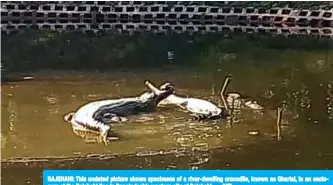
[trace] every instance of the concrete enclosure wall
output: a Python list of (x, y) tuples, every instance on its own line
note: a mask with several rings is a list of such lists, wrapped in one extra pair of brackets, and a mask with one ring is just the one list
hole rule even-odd
[(27, 29), (49, 29), (63, 31), (79, 30), (86, 31), (116, 30), (123, 33), (130, 33), (143, 31), (147, 31), (159, 33), (165, 33), (169, 31), (173, 31), (178, 33), (185, 32), (222, 32), (226, 33), (235, 32), (266, 34), (301, 35), (308, 35), (333, 38), (333, 8), (309, 10), (305, 9), (279, 8), (268, 9), (264, 8), (222, 6), (196, 5), (189, 3), (185, 5), (178, 2), (172, 5), (161, 2), (151, 2), (144, 4), (138, 1), (115, 2), (95, 1), (77, 2), (79, 3), (61, 2), (5, 2), (1, 3), (1, 28), (2, 32), (7, 33), (14, 31)]

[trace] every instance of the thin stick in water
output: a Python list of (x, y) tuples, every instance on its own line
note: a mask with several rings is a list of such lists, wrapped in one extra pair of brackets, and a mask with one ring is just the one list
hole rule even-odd
[(281, 136), (281, 122), (282, 112), (282, 108), (278, 107), (277, 110), (277, 120), (276, 124), (277, 128), (277, 141), (280, 141), (282, 139)]
[(215, 84), (213, 84), (212, 87), (212, 94), (214, 97), (215, 93)]
[(222, 88), (220, 93), (224, 106), (227, 111), (228, 109), (228, 107), (225, 99), (224, 96), (226, 89), (227, 86), (230, 79), (230, 78), (228, 75), (225, 80)]

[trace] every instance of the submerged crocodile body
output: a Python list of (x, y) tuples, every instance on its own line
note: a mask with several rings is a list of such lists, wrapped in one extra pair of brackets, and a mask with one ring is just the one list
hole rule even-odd
[(127, 120), (126, 118), (127, 116), (141, 113), (154, 111), (158, 103), (166, 98), (174, 92), (172, 85), (168, 83), (167, 85), (162, 85), (162, 89), (158, 91), (146, 92), (136, 97), (132, 97), (117, 99), (102, 100), (98, 101), (90, 102), (86, 104), (79, 108), (76, 112), (72, 112), (68, 114), (64, 117), (65, 121), (72, 124), (73, 129), (85, 130), (100, 133), (100, 139), (107, 145), (107, 136), (111, 128), (110, 123), (115, 122), (123, 122)]

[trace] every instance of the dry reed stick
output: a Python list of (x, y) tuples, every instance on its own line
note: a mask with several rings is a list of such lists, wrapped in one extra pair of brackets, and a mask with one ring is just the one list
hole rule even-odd
[(226, 110), (228, 110), (228, 106), (225, 99), (224, 94), (226, 90), (226, 88), (229, 82), (230, 78), (231, 77), (227, 76), (222, 87), (220, 94), (224, 105)]
[(277, 120), (276, 124), (277, 130), (277, 141), (280, 141), (282, 139), (281, 136), (281, 122), (282, 112), (282, 108), (278, 107), (277, 110)]

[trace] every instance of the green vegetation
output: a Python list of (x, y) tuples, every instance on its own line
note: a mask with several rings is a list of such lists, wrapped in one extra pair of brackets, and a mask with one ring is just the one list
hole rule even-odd
[[(277, 62), (297, 60), (300, 61), (306, 60), (314, 56), (325, 61), (327, 57), (332, 58), (331, 40), (300, 37), (287, 38), (283, 37), (246, 36), (242, 35), (225, 36), (220, 34), (190, 35), (186, 34), (180, 35), (173, 34), (165, 35), (144, 34), (136, 35), (121, 35), (117, 33), (105, 33), (102, 35), (89, 35), (78, 32), (63, 33), (40, 31), (28, 31), (28, 32), (2, 36), (2, 62), (8, 71), (33, 71), (42, 69), (75, 70), (93, 70), (97, 69), (101, 70), (124, 69), (143, 69), (170, 66), (177, 68), (185, 67), (194, 69), (203, 68), (209, 69), (213, 68), (239, 65), (241, 63), (245, 65), (249, 64), (257, 66), (268, 65), (270, 66)], [(175, 55), (175, 60), (169, 61), (167, 55), (167, 51), (174, 51)]]

